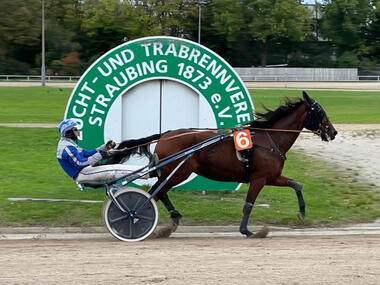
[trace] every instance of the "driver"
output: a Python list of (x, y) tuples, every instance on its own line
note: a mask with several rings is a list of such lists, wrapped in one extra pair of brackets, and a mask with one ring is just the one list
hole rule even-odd
[[(61, 138), (58, 144), (57, 151), (57, 157), (58, 161), (65, 172), (78, 183), (89, 183), (93, 182), (98, 183), (109, 182), (117, 180), (124, 177), (139, 168), (139, 166), (119, 164), (107, 165), (95, 165), (107, 156), (109, 150), (115, 147), (115, 143), (111, 140), (105, 144), (93, 150), (86, 150), (79, 147), (76, 143), (78, 136), (78, 125), (74, 119), (66, 119), (59, 124), (58, 128)], [(149, 178), (149, 174), (140, 178), (146, 179)]]

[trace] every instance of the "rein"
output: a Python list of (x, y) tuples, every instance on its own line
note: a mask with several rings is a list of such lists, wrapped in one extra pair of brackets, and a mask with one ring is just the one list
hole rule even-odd
[(231, 131), (239, 128), (240, 127), (243, 129), (257, 130), (259, 131), (278, 132), (298, 133), (318, 133), (318, 131), (302, 130), (298, 130), (282, 129), (262, 128), (251, 127), (243, 125), (240, 126), (231, 128), (189, 128), (190, 130), (207, 131)]
[[(233, 128), (190, 128), (190, 130), (194, 130), (195, 131), (191, 132), (180, 134), (166, 138), (161, 138), (157, 140), (154, 140), (150, 142), (132, 147), (128, 148), (127, 147), (122, 149), (116, 150), (112, 150), (112, 153), (121, 152), (132, 149), (152, 144), (157, 142), (160, 140), (162, 141), (176, 139), (174, 138), (181, 137), (187, 135), (195, 134), (199, 132), (208, 132), (227, 131), (231, 133), (232, 133), (233, 130), (238, 129), (235, 127)], [(277, 129), (264, 128), (246, 127), (245, 127), (245, 129), (246, 129), (269, 132), (277, 132), (298, 133), (318, 133), (318, 131), (300, 130)], [(243, 126), (240, 127), (244, 127), (244, 124)]]
[(279, 129), (261, 128), (248, 127), (248, 129), (257, 130), (265, 131), (270, 132), (279, 132), (296, 133), (314, 133), (314, 134), (318, 133), (318, 131), (302, 130), (297, 130)]
[[(114, 149), (113, 148), (112, 153), (122, 152), (128, 150), (129, 150), (143, 146), (149, 145), (158, 142), (159, 140), (164, 141), (174, 139), (178, 137), (180, 137), (186, 135), (194, 134), (199, 133), (199, 131), (202, 131), (201, 129), (198, 131), (188, 132), (189, 133), (180, 134), (166, 138), (162, 138), (155, 140), (153, 140), (149, 142), (132, 147), (128, 147), (121, 149)], [(208, 130), (204, 129), (204, 132), (215, 132), (217, 131)]]

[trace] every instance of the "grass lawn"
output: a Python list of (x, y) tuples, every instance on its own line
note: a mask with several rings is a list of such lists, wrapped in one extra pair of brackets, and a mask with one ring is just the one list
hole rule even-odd
[[(104, 225), (101, 215), (101, 204), (22, 202), (11, 202), (6, 199), (19, 197), (104, 200), (105, 196), (104, 191), (78, 191), (74, 182), (63, 173), (55, 158), (58, 133), (56, 129), (12, 128), (0, 127), (0, 152), (2, 156), (0, 167), (0, 227), (9, 226), (84, 226)], [(380, 216), (380, 199), (373, 185), (360, 184), (355, 177), (349, 177), (326, 164), (290, 151), (284, 171), (285, 175), (304, 183), (304, 194), (307, 205), (307, 216), (306, 225), (332, 225), (350, 222), (370, 221)], [(0, 87), (0, 123), (57, 123), (62, 120), (71, 89), (65, 88), (35, 87)], [(247, 184), (234, 193), (218, 191), (203, 195), (199, 192), (181, 191), (170, 191), (170, 198), (183, 215), (183, 224), (190, 225), (212, 224), (217, 225), (239, 225), (242, 213), (242, 209), (247, 191)], [(320, 102), (334, 123), (380, 123), (380, 92), (338, 91), (320, 91), (312, 90), (308, 94)], [(298, 208), (295, 192), (289, 188), (265, 187), (258, 197), (257, 204), (269, 204), (271, 208), (255, 207), (252, 214), (250, 223), (264, 223), (282, 225), (299, 225), (296, 215)], [(284, 96), (301, 98), (302, 92), (295, 90), (270, 90), (258, 89), (250, 91), (257, 109), (260, 110), (260, 102), (271, 108), (277, 108)], [(159, 202), (161, 215), (160, 222), (164, 223), (168, 221), (167, 213)]]
[[(14, 128), (0, 127), (0, 138), (7, 138), (0, 145), (0, 152), (2, 156), (2, 162), (0, 166), (0, 227), (13, 226), (84, 226), (104, 225), (101, 215), (102, 204), (23, 202), (11, 202), (6, 199), (18, 197), (104, 200), (105, 196), (104, 191), (78, 191), (74, 182), (64, 174), (55, 158), (56, 144), (58, 137), (58, 132), (54, 129)], [(373, 194), (373, 186), (358, 184), (354, 177), (346, 177), (323, 163), (294, 153), (290, 153), (284, 173), (288, 176), (301, 181), (304, 185), (304, 194), (307, 205), (307, 216), (306, 225), (332, 225), (349, 222), (368, 221), (380, 216), (380, 197)], [(174, 203), (184, 216), (183, 224), (190, 225), (200, 225), (205, 224), (222, 225), (239, 224), (241, 217), (242, 209), (247, 191), (247, 184), (234, 193), (221, 191), (209, 192), (204, 196), (200, 192), (180, 191), (171, 191), (170, 195)], [(257, 204), (269, 204), (271, 208), (255, 207), (252, 214), (250, 223), (264, 223), (282, 225), (300, 225), (296, 216), (298, 209), (296, 194), (289, 188), (265, 187), (259, 196)], [(168, 215), (159, 202), (161, 215), (160, 222), (164, 223), (168, 221)]]
[(72, 89), (68, 88), (36, 87), (0, 87), (0, 123), (59, 123), (63, 118), (67, 101), (71, 93)]

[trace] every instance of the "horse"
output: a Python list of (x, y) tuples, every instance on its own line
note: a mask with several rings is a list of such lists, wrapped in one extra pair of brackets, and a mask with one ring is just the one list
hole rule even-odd
[[(242, 211), (243, 212), (239, 232), (247, 237), (262, 237), (259, 232), (257, 236), (248, 230), (248, 221), (258, 195), (265, 185), (293, 188), (298, 199), (299, 211), (298, 216), (302, 221), (306, 216), (306, 207), (302, 192), (303, 187), (300, 182), (282, 175), (282, 171), (286, 160), (286, 154), (295, 142), (303, 128), (313, 132), (319, 136), (322, 141), (328, 142), (334, 140), (337, 132), (321, 105), (316, 101), (303, 92), (303, 99), (292, 100), (285, 98), (285, 104), (273, 110), (264, 107), (266, 112), (255, 113), (256, 120), (247, 123), (240, 127), (252, 130), (253, 149), (248, 154), (248, 163), (238, 159), (232, 137), (197, 151), (172, 177), (154, 198), (164, 204), (170, 215), (172, 222), (172, 231), (175, 231), (182, 216), (169, 199), (167, 192), (173, 187), (187, 179), (193, 172), (197, 174), (213, 180), (231, 182), (249, 182), (249, 188)], [(189, 147), (219, 134), (214, 131), (195, 131), (191, 129), (180, 129), (163, 133), (158, 140), (155, 151), (159, 158), (162, 159)], [(150, 195), (160, 185), (180, 162), (181, 158), (161, 168), (161, 175), (149, 191)]]
[[(161, 201), (169, 212), (172, 223), (170, 230), (164, 229), (166, 236), (177, 229), (182, 216), (169, 199), (167, 192), (172, 188), (187, 179), (193, 172), (197, 174), (213, 180), (229, 182), (240, 182), (249, 183), (249, 188), (243, 208), (239, 232), (247, 237), (264, 237), (267, 233), (267, 228), (255, 234), (248, 230), (248, 221), (258, 195), (265, 185), (284, 187), (290, 187), (294, 189), (298, 200), (299, 210), (298, 217), (303, 221), (306, 214), (306, 207), (302, 192), (303, 187), (300, 182), (282, 175), (282, 171), (286, 160), (286, 154), (295, 142), (303, 128), (313, 132), (326, 142), (334, 140), (337, 133), (322, 106), (303, 91), (303, 99), (291, 100), (285, 97), (285, 104), (272, 111), (264, 106), (265, 112), (255, 113), (256, 119), (238, 127), (250, 130), (253, 143), (253, 149), (243, 152), (243, 160), (238, 154), (231, 136), (219, 142), (199, 150), (189, 159), (180, 168), (167, 182), (154, 198)], [(121, 150), (116, 159), (111, 157), (109, 163), (118, 163), (134, 151), (130, 148), (124, 149), (126, 145), (135, 147), (142, 143), (147, 144), (153, 140), (158, 141), (154, 153), (161, 160), (189, 147), (213, 137), (221, 134), (215, 130), (178, 129), (138, 140), (123, 141), (117, 148)], [(180, 159), (162, 167), (157, 181), (149, 191), (151, 195), (183, 159)], [(141, 153), (146, 154), (147, 149), (143, 145)]]

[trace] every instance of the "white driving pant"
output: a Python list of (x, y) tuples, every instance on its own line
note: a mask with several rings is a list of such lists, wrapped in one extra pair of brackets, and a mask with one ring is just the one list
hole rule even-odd
[[(108, 182), (112, 181), (117, 180), (141, 168), (141, 166), (132, 165), (116, 164), (111, 165), (88, 166), (81, 170), (76, 178), (76, 182), (80, 183), (91, 182)], [(149, 178), (144, 176), (143, 175), (142, 179)], [(145, 175), (148, 176), (150, 175)]]

